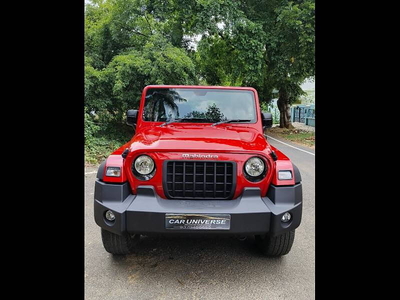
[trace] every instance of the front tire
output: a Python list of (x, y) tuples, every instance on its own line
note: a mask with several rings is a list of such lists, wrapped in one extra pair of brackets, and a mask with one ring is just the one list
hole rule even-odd
[(291, 230), (293, 231), (286, 232), (280, 235), (272, 237), (268, 235), (262, 235), (264, 236), (258, 235), (256, 237), (256, 241), (258, 246), (263, 253), (267, 256), (273, 257), (277, 257), (285, 255), (289, 253), (293, 244), (295, 235), (295, 230)]
[(101, 229), (101, 232), (103, 245), (106, 251), (114, 255), (124, 255), (132, 253), (133, 250), (139, 241), (141, 235), (137, 234), (133, 236), (126, 233), (122, 235), (118, 235), (103, 229)]

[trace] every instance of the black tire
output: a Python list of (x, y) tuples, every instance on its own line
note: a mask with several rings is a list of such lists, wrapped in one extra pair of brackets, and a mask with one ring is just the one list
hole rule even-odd
[(130, 254), (139, 241), (141, 235), (137, 234), (133, 236), (126, 234), (122, 235), (118, 235), (103, 229), (101, 229), (101, 232), (103, 245), (106, 251), (114, 255), (123, 255)]
[(295, 235), (295, 230), (291, 230), (293, 231), (286, 232), (280, 235), (273, 237), (266, 235), (262, 236), (258, 235), (256, 237), (256, 241), (258, 246), (263, 253), (267, 256), (276, 257), (285, 255), (289, 253), (293, 244)]

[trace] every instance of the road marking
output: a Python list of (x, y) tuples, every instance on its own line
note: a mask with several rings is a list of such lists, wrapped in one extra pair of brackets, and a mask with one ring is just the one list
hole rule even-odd
[(94, 174), (98, 172), (96, 171), (91, 171), (93, 172), (89, 172), (85, 173), (85, 175), (92, 174)]
[(315, 153), (310, 152), (296, 147), (281, 141), (277, 139), (267, 135), (265, 135), (269, 138), (276, 141), (281, 143), (285, 145), (298, 150), (312, 155), (315, 156)]

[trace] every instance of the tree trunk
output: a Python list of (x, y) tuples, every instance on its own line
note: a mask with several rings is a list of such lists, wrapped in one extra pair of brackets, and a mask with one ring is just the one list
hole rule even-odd
[(278, 108), (280, 112), (280, 126), (278, 127), (282, 128), (293, 129), (294, 127), (291, 122), (291, 120), (290, 107), (288, 94), (284, 88), (279, 89), (279, 98), (277, 102)]

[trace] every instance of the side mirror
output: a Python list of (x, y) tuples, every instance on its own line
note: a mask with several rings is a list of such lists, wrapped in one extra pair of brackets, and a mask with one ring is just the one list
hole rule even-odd
[(262, 117), (262, 124), (264, 129), (267, 128), (271, 128), (273, 123), (272, 113), (271, 115), (271, 113), (263, 112), (261, 113)]
[(133, 127), (134, 126), (136, 125), (138, 110), (129, 109), (126, 114), (127, 118), (126, 124)]

